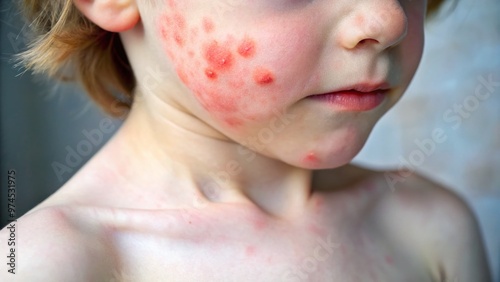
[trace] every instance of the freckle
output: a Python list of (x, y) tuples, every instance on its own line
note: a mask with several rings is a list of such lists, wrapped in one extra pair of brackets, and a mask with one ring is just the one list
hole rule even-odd
[(210, 66), (219, 71), (228, 70), (232, 67), (233, 63), (233, 56), (227, 47), (221, 46), (215, 41), (205, 47), (205, 58), (208, 62)]
[(238, 53), (243, 57), (248, 58), (253, 57), (253, 56), (255, 53), (255, 44), (252, 40), (248, 39), (244, 39), (240, 44), (238, 48)]
[(212, 80), (216, 80), (218, 77), (217, 73), (213, 70), (208, 68), (205, 70), (205, 74), (207, 77), (208, 78)]
[(392, 265), (394, 264), (393, 258), (391, 256), (387, 255), (386, 254), (385, 259), (386, 263)]
[(247, 246), (245, 251), (247, 256), (253, 256), (255, 254), (256, 250), (254, 246)]
[(203, 21), (203, 28), (206, 33), (211, 33), (214, 29), (214, 23), (208, 18), (204, 18)]
[(273, 83), (275, 79), (273, 74), (268, 70), (263, 68), (257, 68), (254, 72), (254, 81), (258, 84), (264, 86)]

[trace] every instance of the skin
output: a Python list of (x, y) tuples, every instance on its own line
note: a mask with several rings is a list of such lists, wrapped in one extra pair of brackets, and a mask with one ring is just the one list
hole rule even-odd
[[(138, 82), (134, 105), (123, 126), (108, 144), (59, 191), (19, 220), (19, 245), (24, 246), (21, 255), (25, 258), (15, 279), (22, 281), (73, 281), (78, 276), (83, 281), (228, 281), (241, 281), (491, 281), (475, 217), (462, 199), (440, 186), (415, 175), (406, 176), (393, 191), (384, 173), (347, 165), (362, 147), (374, 124), (400, 97), (410, 82), (419, 63), (422, 50), (425, 1), (276, 0), (150, 1), (93, 1), (75, 0), (75, 4), (85, 16), (104, 29), (120, 34)], [(382, 104), (370, 111), (352, 112), (314, 101), (306, 97), (374, 81), (386, 81), (390, 91)], [(46, 260), (40, 261), (40, 254), (50, 254)], [(3, 229), (1, 238), (7, 238), (8, 230)]]

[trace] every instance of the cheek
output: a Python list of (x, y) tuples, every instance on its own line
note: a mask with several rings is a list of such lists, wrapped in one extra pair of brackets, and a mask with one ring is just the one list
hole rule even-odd
[(232, 127), (238, 127), (249, 121), (256, 121), (272, 114), (279, 105), (286, 102), (297, 93), (297, 89), (303, 89), (308, 77), (299, 78), (301, 72), (307, 71), (307, 60), (302, 60), (307, 43), (300, 39), (300, 30), (289, 24), (285, 27), (265, 25), (266, 30), (272, 30), (272, 33), (259, 31), (264, 27), (252, 27), (245, 36), (238, 32), (228, 33), (221, 31), (212, 17), (208, 16), (188, 23), (185, 16), (176, 6), (174, 2), (170, 2), (171, 6), (169, 10), (161, 14), (157, 21), (157, 29), (163, 45), (163, 49), (174, 65), (180, 79), (192, 92), (200, 104), (215, 118)]
[(403, 44), (402, 48), (405, 52), (401, 59), (406, 71), (405, 72), (409, 77), (406, 79), (411, 79), (413, 76), (420, 62), (424, 46), (424, 29), (423, 27), (424, 23), (425, 7), (418, 7), (420, 8), (415, 8), (413, 12), (408, 15), (409, 24), (408, 35)]

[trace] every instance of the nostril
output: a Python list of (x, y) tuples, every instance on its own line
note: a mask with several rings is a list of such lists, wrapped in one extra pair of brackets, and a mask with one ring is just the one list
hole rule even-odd
[(364, 40), (360, 40), (358, 43), (358, 46), (361, 46), (372, 43), (372, 44), (379, 43), (377, 40), (373, 39), (362, 39)]

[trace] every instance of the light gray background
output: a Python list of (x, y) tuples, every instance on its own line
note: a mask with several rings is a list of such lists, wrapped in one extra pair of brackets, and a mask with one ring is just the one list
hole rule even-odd
[[(454, 123), (447, 122), (442, 116), (456, 104), (462, 104), (470, 99), (479, 83), (478, 77), (492, 75), (495, 82), (500, 80), (500, 0), (461, 0), (451, 13), (451, 2), (445, 6), (441, 14), (427, 25), (427, 42), (423, 62), (412, 85), (401, 101), (377, 126), (364, 149), (354, 162), (381, 169), (393, 169), (399, 167), (401, 158), (408, 159), (418, 148), (413, 141), (429, 138), (434, 129), (439, 128), (445, 132), (448, 141), (437, 145), (435, 151), (424, 159), (423, 163), (415, 167), (417, 171), (440, 183), (449, 187), (464, 197), (471, 206), (479, 219), (496, 279), (500, 280), (500, 87), (492, 92), (491, 97), (479, 104), (462, 123), (458, 128), (453, 128)], [(82, 131), (97, 129), (101, 120), (108, 118), (101, 114), (78, 88), (70, 85), (55, 86), (34, 78), (28, 73), (20, 75), (21, 71), (12, 67), (11, 56), (24, 48), (26, 33), (10, 0), (1, 0), (1, 75), (0, 79), (1, 123), (1, 227), (6, 223), (6, 195), (7, 169), (17, 170), (17, 215), (20, 216), (58, 189), (73, 173), (64, 173), (61, 181), (51, 167), (54, 162), (66, 163), (67, 148), (77, 149), (86, 138)], [(92, 146), (94, 151), (103, 145), (104, 141)], [(81, 160), (83, 165), (90, 155)], [(112, 134), (104, 134), (106, 140)]]

